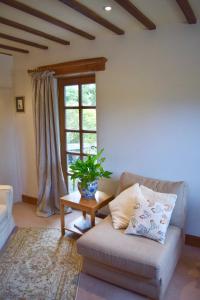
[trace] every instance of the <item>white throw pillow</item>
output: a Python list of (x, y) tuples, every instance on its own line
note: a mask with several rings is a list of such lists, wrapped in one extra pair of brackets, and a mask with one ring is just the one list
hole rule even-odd
[(154, 240), (164, 244), (168, 227), (175, 204), (177, 195), (173, 194), (169, 194), (159, 193), (153, 191), (143, 186), (140, 186), (143, 196), (138, 197), (136, 206), (130, 221), (128, 227), (125, 232), (127, 234), (140, 235)]
[(142, 196), (140, 188), (138, 183), (137, 183), (132, 186), (128, 188), (118, 195), (114, 200), (109, 203), (109, 207), (111, 214), (113, 226), (116, 229), (122, 229), (127, 228), (128, 225), (131, 217), (133, 214), (134, 208), (136, 204), (136, 197), (138, 197)]

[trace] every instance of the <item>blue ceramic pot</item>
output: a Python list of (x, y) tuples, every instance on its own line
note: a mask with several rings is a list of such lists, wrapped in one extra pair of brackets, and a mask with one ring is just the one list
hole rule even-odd
[(95, 181), (88, 183), (86, 188), (81, 188), (81, 184), (79, 181), (78, 185), (78, 189), (81, 194), (82, 198), (91, 199), (95, 198), (95, 194), (98, 188), (98, 180), (95, 180)]

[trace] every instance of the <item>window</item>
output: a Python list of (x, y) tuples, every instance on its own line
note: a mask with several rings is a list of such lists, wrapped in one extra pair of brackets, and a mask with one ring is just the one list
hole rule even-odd
[(96, 89), (95, 78), (94, 74), (89, 76), (68, 78), (59, 79), (59, 100), (60, 122), (61, 145), (62, 165), (69, 193), (74, 189), (70, 178), (70, 164), (79, 158), (83, 159), (89, 154), (96, 154), (97, 141), (96, 130)]

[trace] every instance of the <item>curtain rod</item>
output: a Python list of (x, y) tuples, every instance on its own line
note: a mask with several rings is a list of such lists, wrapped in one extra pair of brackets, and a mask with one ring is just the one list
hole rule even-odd
[(71, 61), (54, 64), (50, 65), (40, 66), (33, 69), (28, 70), (29, 75), (31, 73), (44, 71), (48, 70), (49, 71), (53, 71), (57, 74), (55, 75), (60, 75), (74, 73), (81, 72), (100, 71), (105, 70), (105, 64), (107, 60), (105, 57), (97, 57), (99, 58), (82, 59), (74, 61)]
[(49, 68), (37, 67), (39, 68), (31, 69), (27, 71), (29, 74), (32, 73), (40, 72), (48, 70), (49, 71), (55, 71), (53, 69)]

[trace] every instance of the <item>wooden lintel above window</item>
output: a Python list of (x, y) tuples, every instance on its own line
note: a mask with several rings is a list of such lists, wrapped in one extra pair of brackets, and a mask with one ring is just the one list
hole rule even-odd
[(41, 66), (37, 68), (32, 70), (28, 70), (28, 73), (39, 72), (46, 71), (44, 70), (54, 71), (56, 75), (60, 75), (78, 73), (101, 71), (105, 70), (105, 64), (107, 60), (105, 57), (97, 57), (99, 58), (84, 59), (73, 61), (65, 62), (56, 64)]

